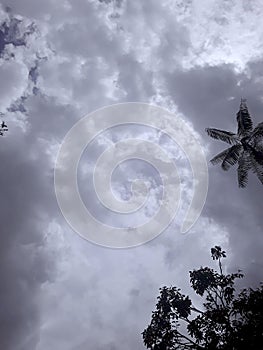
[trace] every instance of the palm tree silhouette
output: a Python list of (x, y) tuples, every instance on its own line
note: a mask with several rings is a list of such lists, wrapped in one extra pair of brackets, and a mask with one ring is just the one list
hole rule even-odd
[(215, 156), (210, 162), (214, 165), (220, 163), (223, 170), (227, 170), (238, 162), (237, 174), (238, 172), (238, 181), (239, 187), (246, 187), (248, 180), (248, 174), (249, 170), (255, 173), (263, 185), (263, 122), (259, 123), (253, 130), (253, 123), (248, 110), (245, 99), (241, 99), (240, 108), (237, 114), (237, 118), (238, 128), (237, 133), (211, 128), (207, 128), (206, 131), (210, 137), (226, 142), (232, 146)]

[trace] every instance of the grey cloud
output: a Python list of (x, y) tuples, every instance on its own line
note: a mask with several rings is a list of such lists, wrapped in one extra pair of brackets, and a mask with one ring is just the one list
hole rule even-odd
[[(2, 63), (1, 78), (5, 81), (0, 92), (2, 104), (7, 110), (5, 117), (9, 127), (9, 131), (7, 137), (1, 139), (1, 149), (0, 153), (1, 171), (0, 177), (1, 189), (1, 203), (0, 218), (2, 225), (1, 233), (0, 266), (1, 283), (0, 288), (1, 307), (0, 320), (0, 347), (9, 350), (15, 350), (34, 349), (39, 341), (39, 328), (41, 323), (39, 309), (39, 298), (42, 284), (55, 277), (55, 262), (51, 271), (52, 254), (46, 250), (46, 239), (44, 233), (47, 229), (49, 218), (55, 213), (55, 197), (48, 189), (52, 183), (52, 178), (50, 174), (50, 160), (38, 141), (38, 135), (24, 134), (9, 117), (21, 113), (27, 113), (24, 105), (26, 98), (24, 94), (28, 85), (28, 71), (23, 62), (16, 62), (13, 55), (6, 54)], [(3, 36), (4, 45), (2, 50), (6, 49), (6, 45), (12, 45), (15, 51), (17, 46), (26, 46), (26, 39), (34, 27), (30, 27), (28, 32), (18, 26), (23, 23), (22, 19), (17, 20), (9, 13), (10, 18), (2, 25), (4, 29)]]
[(8, 12), (12, 12), (16, 14), (30, 18), (37, 19), (41, 18), (50, 12), (50, 11), (52, 7), (52, 0), (48, 0), (44, 2), (40, 1), (37, 1), (33, 2), (29, 0), (24, 0), (23, 2), (15, 0), (2, 0), (2, 4)]
[[(24, 137), (19, 135), (1, 140), (1, 150), (0, 154), (1, 160), (1, 209), (0, 214), (2, 226), (1, 232), (0, 263), (1, 287), (0, 285), (1, 306), (0, 321), (1, 325), (0, 336), (1, 348), (9, 350), (34, 348), (39, 338), (39, 327), (38, 296), (41, 284), (49, 278), (49, 257), (44, 254), (45, 242), (43, 232), (46, 224), (43, 220), (48, 217), (46, 202), (50, 206), (54, 199), (45, 191), (48, 185), (45, 169), (49, 161), (42, 152), (36, 152), (36, 161), (30, 160), (30, 150), (33, 143), (28, 143)], [(46, 215), (41, 216), (44, 208)]]
[[(9, 0), (2, 3), (11, 8), (11, 12), (35, 20), (40, 32), (39, 40), (28, 39), (26, 47), (13, 47), (18, 68), (23, 59), (26, 63), (26, 79), (22, 81), (5, 72), (8, 91), (1, 90), (1, 99), (15, 97), (17, 104), (10, 112), (10, 133), (1, 140), (1, 169), (2, 202), (0, 214), (2, 222), (0, 270), (2, 280), (0, 290), (4, 313), (0, 314), (2, 348), (9, 350), (27, 349), (38, 350), (54, 349), (65, 350), (104, 349), (143, 348), (140, 333), (149, 321), (160, 285), (176, 284), (188, 293), (188, 270), (210, 263), (209, 248), (215, 244), (223, 243), (231, 262), (229, 268), (243, 267), (248, 275), (246, 281), (252, 285), (262, 278), (262, 247), (261, 188), (253, 176), (246, 191), (238, 190), (234, 171), (226, 173), (210, 166), (210, 185), (207, 202), (203, 214), (191, 232), (185, 236), (178, 236), (178, 225), (173, 225), (157, 239), (139, 248), (120, 251), (101, 248), (82, 240), (67, 226), (58, 210), (54, 196), (52, 172), (54, 165), (54, 151), (73, 124), (86, 113), (107, 104), (132, 100), (148, 102), (154, 97), (165, 107), (176, 106), (194, 126), (201, 136), (204, 144), (209, 144), (211, 156), (225, 145), (211, 141), (204, 135), (204, 128), (208, 126), (232, 130), (236, 129), (235, 116), (241, 95), (248, 97), (249, 109), (257, 121), (261, 121), (262, 104), (261, 99), (262, 84), (259, 79), (262, 64), (260, 60), (249, 65), (250, 75), (235, 72), (234, 66), (226, 65), (196, 67), (190, 70), (182, 68), (184, 58), (191, 53), (191, 28), (177, 19), (177, 14), (187, 13), (194, 4), (177, 1), (175, 9), (168, 6), (168, 2), (123, 2), (117, 10), (119, 16), (112, 16), (112, 4), (81, 0), (53, 2)], [(25, 135), (16, 125), (17, 118), (22, 115), (27, 124)], [(36, 40), (41, 49), (38, 57), (46, 57), (36, 63)], [(21, 87), (16, 96), (13, 91), (21, 82)], [(18, 107), (25, 90), (27, 96)], [(99, 146), (91, 156), (93, 161)], [(53, 222), (58, 228), (48, 227)], [(118, 179), (123, 180), (123, 173)]]

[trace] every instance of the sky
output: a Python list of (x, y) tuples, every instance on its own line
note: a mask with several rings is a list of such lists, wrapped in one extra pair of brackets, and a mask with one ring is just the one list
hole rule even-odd
[[(217, 152), (224, 149), (224, 144), (208, 138), (204, 130), (207, 126), (236, 132), (236, 117), (241, 97), (245, 97), (255, 125), (262, 121), (263, 99), (263, 29), (261, 24), (263, 7), (262, 1), (208, 0), (165, 0), (161, 1), (99, 0), (0, 0), (0, 112), (9, 129), (0, 140), (1, 185), (0, 214), (1, 221), (0, 268), (0, 347), (6, 350), (59, 350), (144, 349), (141, 333), (148, 324), (155, 305), (159, 287), (166, 285), (175, 285), (190, 294), (188, 270), (208, 265), (214, 266), (210, 256), (210, 247), (220, 244), (227, 254), (224, 270), (231, 273), (240, 267), (246, 275), (239, 286), (257, 286), (263, 279), (262, 186), (252, 173), (246, 189), (238, 189), (235, 168), (225, 172), (208, 164), (209, 184), (206, 202), (198, 220), (187, 234), (180, 234), (180, 216), (163, 233), (153, 240), (134, 248), (113, 249), (100, 246), (83, 239), (68, 225), (59, 208), (54, 191), (54, 168), (59, 148), (67, 132), (84, 116), (102, 107), (125, 102), (139, 102), (152, 104), (181, 115), (199, 139), (208, 160)], [(192, 178), (190, 169), (178, 147), (152, 130), (136, 126), (107, 131), (86, 150), (80, 163), (80, 184), (84, 200), (97, 216), (115, 225), (119, 220), (101, 209), (92, 189), (92, 167), (103, 150), (124, 137), (139, 137), (162, 146), (178, 165), (178, 169), (184, 177), (183, 188), (183, 201), (186, 207), (192, 195)], [(120, 198), (130, 197), (127, 182), (140, 174), (144, 180), (152, 174), (146, 165), (135, 161), (121, 165), (113, 175), (114, 188)], [(140, 216), (140, 220), (147, 220), (157, 208), (158, 180), (152, 180), (149, 206)]]

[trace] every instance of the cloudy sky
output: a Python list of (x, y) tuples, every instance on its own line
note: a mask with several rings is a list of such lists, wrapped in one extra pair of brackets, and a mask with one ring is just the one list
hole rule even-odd
[[(235, 116), (242, 96), (247, 98), (249, 110), (256, 124), (263, 121), (263, 37), (262, 17), (263, 5), (262, 1), (214, 0), (207, 1), (193, 0), (134, 1), (126, 0), (0, 0), (0, 110), (2, 118), (8, 125), (9, 130), (0, 141), (1, 180), (0, 311), (0, 348), (7, 350), (28, 350), (144, 349), (140, 333), (148, 324), (155, 305), (159, 287), (165, 284), (181, 286), (184, 292), (188, 293), (188, 270), (210, 263), (209, 248), (219, 244), (228, 252), (227, 271), (242, 268), (246, 275), (242, 283), (247, 286), (256, 286), (263, 278), (262, 187), (254, 176), (250, 175), (248, 188), (238, 189), (235, 168), (226, 173), (215, 167), (209, 166), (209, 189), (202, 215), (190, 231), (183, 236), (179, 231), (179, 225), (176, 221), (157, 238), (136, 248), (118, 250), (99, 246), (84, 240), (73, 231), (62, 216), (56, 200), (54, 188), (54, 168), (58, 149), (66, 134), (83, 116), (101, 107), (122, 102), (139, 102), (150, 103), (180, 114), (193, 129), (202, 144), (208, 159), (225, 146), (208, 138), (203, 130), (207, 127), (216, 127), (231, 131), (236, 131)], [(85, 201), (94, 212), (108, 222), (116, 223), (118, 219), (100, 211), (91, 183), (91, 165), (105, 148), (125, 136), (137, 136), (161, 144), (178, 162), (181, 173), (185, 175), (184, 190), (186, 204), (192, 194), (190, 165), (183, 161), (178, 148), (151, 130), (134, 126), (129, 129), (113, 130), (103, 135), (90, 146), (82, 160), (80, 183)], [(113, 177), (115, 189), (121, 198), (129, 195), (125, 176), (135, 177), (137, 172), (147, 178), (150, 172), (146, 165), (128, 162), (117, 170)], [(153, 195), (144, 216), (149, 217), (159, 202), (153, 197), (158, 194), (157, 180), (152, 180)]]

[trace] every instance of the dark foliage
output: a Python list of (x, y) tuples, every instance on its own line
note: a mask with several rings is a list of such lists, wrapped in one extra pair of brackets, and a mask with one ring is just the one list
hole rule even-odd
[(196, 270), (190, 271), (190, 280), (191, 286), (197, 295), (205, 298), (202, 309), (196, 308), (189, 297), (181, 293), (177, 287), (164, 287), (160, 288), (160, 294), (156, 305), (156, 309), (152, 314), (151, 324), (142, 333), (145, 346), (149, 349), (156, 350), (192, 349), (221, 350), (239, 350), (245, 349), (256, 350), (263, 349), (263, 284), (256, 290), (251, 288), (242, 290), (238, 295), (235, 289), (235, 280), (243, 277), (241, 272), (229, 274), (223, 274), (222, 268), (221, 259), (226, 257), (226, 253), (218, 245), (211, 249), (211, 253), (213, 260), (217, 260), (219, 265), (219, 271), (206, 267)]
[(3, 136), (4, 134), (4, 132), (8, 131), (7, 125), (6, 125), (4, 121), (2, 121), (0, 125), (0, 136)]

